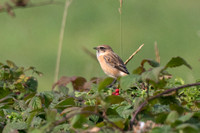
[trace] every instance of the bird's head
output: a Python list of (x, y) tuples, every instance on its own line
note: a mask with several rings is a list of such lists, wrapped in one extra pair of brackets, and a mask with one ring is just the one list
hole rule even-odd
[(106, 45), (99, 45), (101, 46), (94, 47), (95, 51), (96, 49), (98, 54), (102, 54), (106, 52), (113, 52), (112, 48), (110, 46)]

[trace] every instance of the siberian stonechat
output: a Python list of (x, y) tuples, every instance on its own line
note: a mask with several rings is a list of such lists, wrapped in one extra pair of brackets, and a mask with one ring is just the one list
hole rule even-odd
[(110, 46), (106, 45), (101, 45), (93, 48), (97, 51), (96, 52), (97, 58), (99, 62), (101, 67), (105, 73), (106, 74), (110, 77), (115, 78), (115, 79), (119, 77), (124, 76), (128, 74), (129, 74), (129, 73), (124, 63), (120, 57), (115, 53), (114, 52)]

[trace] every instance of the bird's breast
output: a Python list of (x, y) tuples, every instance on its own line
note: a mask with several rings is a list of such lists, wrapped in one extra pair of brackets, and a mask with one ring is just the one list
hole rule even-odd
[(114, 67), (110, 64), (105, 61), (104, 56), (105, 55), (101, 55), (97, 56), (97, 58), (99, 62), (101, 67), (105, 73), (106, 74), (111, 77), (115, 78), (120, 76), (124, 76), (127, 75), (127, 74), (121, 71), (120, 71)]

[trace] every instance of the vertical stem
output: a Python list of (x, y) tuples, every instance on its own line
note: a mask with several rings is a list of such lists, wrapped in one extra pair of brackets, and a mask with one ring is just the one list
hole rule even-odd
[(156, 40), (154, 46), (155, 48), (156, 61), (159, 63), (160, 63), (160, 59), (159, 50), (157, 45), (157, 41)]
[(57, 56), (56, 65), (55, 73), (54, 82), (57, 82), (58, 78), (59, 71), (60, 65), (60, 59), (62, 50), (63, 40), (64, 33), (65, 29), (67, 14), (68, 8), (72, 1), (73, 0), (66, 0), (65, 7), (63, 15), (62, 23), (60, 33), (58, 48)]
[(119, 10), (120, 16), (120, 54), (122, 58), (123, 56), (123, 52), (122, 39), (122, 4), (123, 0), (119, 0), (120, 2), (120, 6)]
[(122, 14), (120, 12), (120, 52), (122, 58), (123, 56), (123, 52), (122, 39)]

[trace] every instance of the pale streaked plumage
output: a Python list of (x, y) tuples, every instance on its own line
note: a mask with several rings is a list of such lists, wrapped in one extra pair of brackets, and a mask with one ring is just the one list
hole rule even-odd
[(95, 47), (96, 48), (93, 48), (97, 50), (96, 55), (97, 53), (97, 58), (101, 66), (101, 67), (106, 74), (111, 77), (115, 78), (129, 74), (129, 73), (121, 58), (115, 53), (114, 52), (110, 46), (106, 45), (102, 45)]

